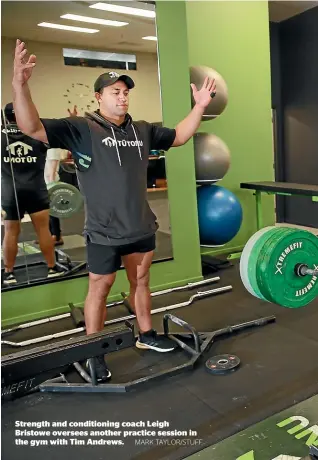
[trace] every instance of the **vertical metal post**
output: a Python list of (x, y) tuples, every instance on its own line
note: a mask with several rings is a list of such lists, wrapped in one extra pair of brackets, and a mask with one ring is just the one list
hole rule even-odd
[(259, 230), (262, 228), (263, 228), (262, 207), (261, 198), (261, 191), (257, 190), (255, 191), (256, 203), (256, 212), (257, 226), (257, 230)]

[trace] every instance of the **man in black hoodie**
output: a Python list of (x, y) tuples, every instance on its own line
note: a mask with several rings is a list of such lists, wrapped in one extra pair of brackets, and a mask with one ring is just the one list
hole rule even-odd
[[(143, 121), (134, 122), (128, 112), (129, 92), (135, 85), (129, 76), (110, 72), (102, 74), (94, 84), (95, 96), (99, 104), (99, 110), (81, 117), (74, 117), (59, 119), (40, 119), (31, 97), (27, 82), (37, 61), (34, 55), (27, 56), (27, 51), (23, 42), (17, 40), (15, 53), (13, 85), (14, 103), (18, 124), (23, 132), (36, 139), (49, 144), (53, 148), (61, 148), (71, 151), (77, 168), (79, 186), (85, 200), (86, 218), (84, 234), (86, 239), (89, 274), (89, 288), (84, 310), (87, 335), (99, 331), (103, 328), (106, 315), (105, 302), (122, 261), (125, 267), (130, 285), (130, 302), (136, 313), (139, 329), (139, 336), (136, 344), (137, 348), (166, 352), (175, 349), (174, 341), (158, 336), (152, 328), (151, 317), (151, 299), (149, 287), (149, 272), (155, 247), (155, 234), (158, 227), (156, 219), (147, 202), (147, 171), (149, 150), (165, 150), (185, 144), (194, 134), (199, 126), (205, 109), (215, 94), (215, 82), (207, 78), (200, 90), (191, 85), (196, 104), (190, 114), (173, 129), (162, 128)], [(111, 375), (102, 356), (96, 359), (97, 376), (100, 381), (108, 380)]]
[(48, 265), (48, 278), (63, 275), (63, 271), (56, 267), (54, 245), (49, 229), (49, 199), (44, 177), (44, 170), (48, 146), (41, 142), (26, 135), (18, 128), (12, 103), (8, 103), (2, 113), (1, 142), (1, 203), (4, 214), (4, 225), (3, 256), (5, 269), (2, 281), (4, 285), (12, 285), (17, 283), (14, 273), (14, 267), (18, 249), (18, 239), (20, 232), (20, 222), (26, 212), (29, 214), (38, 237), (41, 250)]

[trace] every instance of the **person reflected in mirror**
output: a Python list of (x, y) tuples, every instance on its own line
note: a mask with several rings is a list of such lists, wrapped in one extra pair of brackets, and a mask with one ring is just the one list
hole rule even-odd
[[(59, 182), (60, 180), (59, 172), (60, 162), (64, 160), (68, 157), (68, 151), (61, 149), (49, 149), (47, 153), (45, 168), (44, 173), (45, 181), (47, 185), (53, 182)], [(64, 244), (61, 232), (60, 218), (50, 215), (49, 222), (50, 232), (51, 232), (54, 243), (55, 246), (59, 246)]]
[(48, 267), (47, 277), (51, 278), (63, 275), (63, 271), (56, 266), (54, 246), (49, 229), (49, 197), (44, 178), (44, 170), (48, 146), (44, 143), (26, 135), (17, 127), (13, 104), (9, 102), (2, 111), (1, 144), (1, 205), (4, 212), (3, 222), (4, 226), (3, 251), (4, 270), (2, 282), (5, 286), (17, 284), (17, 280), (14, 272), (14, 268), (18, 251), (18, 242), (21, 229), (21, 222), (25, 214), (29, 215), (37, 235), (40, 247)]
[[(49, 144), (51, 148), (64, 148), (71, 151), (75, 162), (80, 190), (84, 197), (86, 218), (84, 233), (86, 242), (89, 276), (89, 286), (84, 308), (86, 333), (91, 334), (103, 330), (106, 314), (106, 300), (115, 281), (117, 272), (123, 263), (130, 286), (129, 302), (136, 314), (139, 332), (135, 347), (160, 352), (170, 352), (176, 348), (176, 342), (158, 333), (152, 328), (150, 281), (150, 270), (156, 245), (157, 219), (149, 205), (147, 197), (147, 173), (150, 150), (168, 151), (171, 147), (182, 146), (194, 135), (200, 124), (204, 112), (215, 92), (215, 81), (206, 78), (201, 88), (191, 85), (195, 105), (189, 114), (173, 128), (161, 127), (145, 121), (134, 121), (128, 112), (130, 93), (135, 84), (131, 77), (111, 71), (100, 75), (96, 80), (93, 88), (99, 109), (81, 116), (75, 116), (59, 119), (41, 119), (32, 99), (28, 83), (36, 64), (36, 56), (28, 53), (24, 42), (17, 40), (15, 50), (13, 84), (14, 105), (20, 129), (33, 138)], [(95, 365), (98, 381), (107, 381), (112, 375), (106, 364), (103, 354), (95, 358)]]

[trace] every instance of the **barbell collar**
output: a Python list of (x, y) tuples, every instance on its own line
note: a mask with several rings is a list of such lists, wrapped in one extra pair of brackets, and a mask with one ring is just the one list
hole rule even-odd
[(313, 269), (309, 268), (307, 264), (300, 264), (302, 263), (295, 265), (295, 272), (297, 276), (302, 276), (300, 277), (307, 276), (318, 276), (318, 269)]

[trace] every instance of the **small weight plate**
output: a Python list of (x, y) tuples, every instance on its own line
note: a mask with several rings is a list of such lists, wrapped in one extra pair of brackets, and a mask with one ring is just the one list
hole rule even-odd
[(221, 354), (223, 355), (218, 355), (211, 358), (206, 361), (205, 366), (206, 370), (210, 373), (219, 375), (222, 374), (227, 374), (234, 371), (240, 364), (240, 360), (237, 356), (230, 354)]
[(271, 302), (290, 308), (298, 308), (308, 304), (318, 296), (318, 277), (309, 275), (302, 277), (296, 275), (295, 270), (296, 264), (301, 263), (307, 264), (309, 268), (314, 268), (318, 266), (318, 238), (313, 234), (307, 231), (288, 228), (289, 232), (278, 232), (270, 237), (264, 245), (257, 263), (256, 272), (259, 287), (263, 295)]
[(49, 194), (50, 204), (50, 215), (60, 218), (67, 218), (71, 217), (81, 209), (83, 205), (83, 199), (81, 194), (77, 188), (72, 185), (62, 182), (53, 182), (47, 186)]

